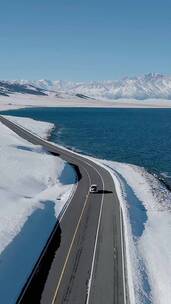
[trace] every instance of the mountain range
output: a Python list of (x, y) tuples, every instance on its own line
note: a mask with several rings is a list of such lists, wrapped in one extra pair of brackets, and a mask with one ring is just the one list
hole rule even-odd
[(94, 98), (100, 100), (111, 100), (123, 98), (130, 99), (136, 99), (141, 100), (154, 98), (167, 99), (171, 99), (171, 76), (154, 73), (150, 73), (137, 77), (132, 77), (130, 78), (126, 77), (120, 80), (93, 81), (83, 82), (77, 82), (58, 80), (50, 81), (52, 80), (37, 80), (33, 81), (23, 80), (6, 81), (4, 80), (0, 81), (0, 95), (9, 96), (15, 93), (37, 95), (43, 96), (47, 96), (52, 95), (61, 98), (71, 98), (75, 97), (80, 98)]

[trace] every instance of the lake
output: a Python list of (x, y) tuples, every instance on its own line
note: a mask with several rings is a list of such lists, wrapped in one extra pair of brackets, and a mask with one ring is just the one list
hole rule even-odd
[(56, 127), (53, 131), (51, 137), (52, 141), (65, 145), (87, 154), (100, 158), (139, 165), (144, 167), (148, 170), (158, 173), (163, 174), (169, 178), (171, 177), (171, 109), (124, 109), (80, 108), (30, 108), (1, 112), (1, 114), (30, 117), (39, 120), (53, 122)]

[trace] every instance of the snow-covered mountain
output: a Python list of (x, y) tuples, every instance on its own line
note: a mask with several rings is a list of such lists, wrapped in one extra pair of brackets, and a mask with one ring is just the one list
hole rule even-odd
[(88, 99), (89, 97), (84, 95), (80, 93), (68, 91), (67, 89), (62, 90), (59, 86), (53, 89), (53, 82), (45, 80), (32, 81), (22, 80), (6, 81), (2, 80), (1, 82), (0, 80), (0, 95), (8, 97), (11, 96), (16, 93), (22, 94), (26, 94), (40, 96), (51, 96), (62, 99), (66, 99), (75, 98), (80, 99), (80, 98), (84, 99)]
[(46, 93), (40, 88), (36, 87), (28, 82), (22, 83), (22, 81), (0, 81), (0, 95), (7, 96), (8, 96), (14, 93), (28, 94), (35, 95), (46, 95)]
[(110, 100), (122, 98), (135, 99), (139, 99), (139, 100), (151, 98), (171, 99), (171, 76), (153, 73), (150, 73), (145, 75), (137, 77), (128, 78), (124, 78), (121, 80), (107, 81), (100, 81), (78, 82), (66, 81), (58, 80), (52, 81), (48, 80), (26, 81), (27, 80), (13, 81), (0, 81), (0, 94), (7, 95), (15, 92), (32, 94), (41, 95), (45, 95), (54, 94), (54, 96), (62, 98), (73, 97), (77, 96), (79, 98), (87, 98), (89, 97), (99, 99)]

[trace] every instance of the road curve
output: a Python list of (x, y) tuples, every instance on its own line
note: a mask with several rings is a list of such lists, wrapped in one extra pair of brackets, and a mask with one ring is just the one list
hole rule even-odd
[[(34, 144), (43, 146), (47, 151), (59, 156), (76, 167), (79, 174), (78, 186), (67, 208), (57, 224), (41, 255), (19, 297), (17, 303), (26, 303), (59, 304), (63, 303), (76, 304), (107, 304), (124, 304), (129, 303), (124, 250), (123, 223), (120, 205), (117, 196), (113, 180), (109, 172), (104, 168), (83, 156), (44, 140), (22, 127), (1, 116), (0, 121), (9, 128), (23, 138)], [(89, 185), (96, 183), (100, 191), (96, 194), (89, 194)], [(47, 253), (50, 247), (56, 248), (52, 256), (51, 261)], [(45, 278), (39, 290), (38, 285), (43, 276), (43, 272)], [(50, 266), (45, 273), (46, 266)], [(59, 241), (56, 240), (59, 235)]]

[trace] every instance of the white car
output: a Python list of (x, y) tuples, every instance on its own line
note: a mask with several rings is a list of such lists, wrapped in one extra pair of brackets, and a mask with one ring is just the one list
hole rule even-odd
[(89, 189), (89, 192), (92, 193), (96, 193), (97, 191), (97, 185), (96, 184), (92, 184)]

